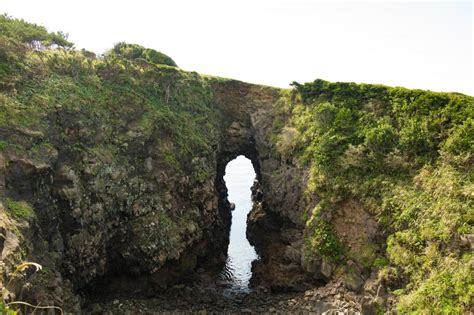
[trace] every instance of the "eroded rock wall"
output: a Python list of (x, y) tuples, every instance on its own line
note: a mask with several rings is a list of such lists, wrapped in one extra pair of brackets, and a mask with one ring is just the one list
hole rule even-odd
[(288, 91), (230, 80), (228, 81), (217, 81), (212, 84), (218, 108), (224, 113), (223, 122), (223, 142), (218, 155), (222, 171), (227, 162), (239, 155), (244, 155), (252, 161), (257, 177), (253, 187), (253, 208), (248, 218), (247, 236), (252, 245), (255, 245), (257, 252), (262, 259), (254, 262), (252, 284), (269, 286), (273, 291), (302, 290), (315, 282), (312, 275), (304, 271), (301, 265), (302, 246), (304, 225), (303, 214), (307, 201), (303, 198), (305, 170), (301, 170), (290, 160), (283, 159), (276, 147), (276, 126), (278, 102), (288, 102)]
[[(64, 85), (58, 90), (46, 90), (52, 79), (48, 76), (35, 78), (33, 83), (26, 78), (14, 91), (2, 91), (2, 113), (0, 125), (0, 196), (4, 285), (9, 281), (8, 276), (18, 263), (25, 260), (41, 263), (44, 270), (28, 278), (29, 285), (22, 279), (10, 283), (11, 298), (62, 306), (66, 311), (79, 311), (82, 293), (90, 293), (99, 286), (105, 290), (159, 290), (200, 268), (219, 268), (225, 261), (229, 222), (223, 215), (215, 183), (217, 167), (216, 149), (219, 144), (217, 121), (211, 89), (206, 81), (197, 75), (182, 72), (175, 68), (133, 64), (123, 73), (102, 63), (86, 78), (74, 78), (68, 73), (57, 74)], [(115, 82), (124, 76), (156, 84), (137, 92), (130, 92)], [(32, 84), (38, 94), (21, 108), (16, 107), (31, 91), (22, 88)], [(63, 89), (70, 89), (68, 99), (57, 100)], [(31, 67), (45, 68), (44, 61), (36, 60)], [(95, 99), (85, 96), (87, 89), (94, 90)], [(38, 103), (42, 97), (50, 97), (46, 103)], [(149, 104), (147, 98), (154, 98), (154, 103)]]

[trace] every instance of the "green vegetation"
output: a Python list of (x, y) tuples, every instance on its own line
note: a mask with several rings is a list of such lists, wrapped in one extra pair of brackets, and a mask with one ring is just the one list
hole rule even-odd
[(7, 211), (16, 218), (23, 219), (28, 219), (32, 218), (35, 214), (33, 209), (30, 204), (24, 201), (15, 201), (9, 198), (7, 198), (5, 203)]
[(373, 267), (378, 268), (386, 267), (387, 266), (389, 262), (388, 261), (385, 257), (377, 257), (373, 262)]
[[(309, 167), (312, 171), (307, 190), (321, 198), (317, 217), (309, 219), (318, 222), (318, 216), (337, 208), (340, 201), (350, 198), (360, 201), (391, 233), (387, 241), (387, 262), (377, 258), (372, 264), (377, 267), (388, 265), (396, 268), (399, 279), (405, 288), (400, 297), (399, 310), (403, 312), (425, 312), (458, 313), (468, 311), (473, 293), (473, 271), (468, 267), (473, 254), (465, 246), (455, 245), (463, 234), (473, 233), (474, 185), (474, 170), (472, 166), (474, 155), (474, 98), (456, 93), (440, 93), (372, 85), (348, 83), (331, 83), (317, 79), (314, 83), (295, 84), (295, 100), (291, 110), (293, 115), (283, 130), (293, 128), (296, 141), (290, 151), (296, 152), (301, 165)], [(320, 244), (322, 231), (331, 231), (309, 223), (306, 243)], [(314, 248), (314, 253), (341, 255), (338, 250), (323, 251), (328, 245)], [(280, 143), (279, 147), (283, 155), (287, 154), (287, 144)]]
[(129, 44), (121, 42), (114, 46), (113, 50), (109, 51), (108, 55), (114, 54), (129, 60), (144, 60), (151, 63), (156, 64), (160, 64), (172, 66), (176, 67), (176, 64), (171, 58), (164, 54), (155, 50), (146, 48), (142, 46), (135, 44)]
[[(3, 26), (0, 38), (0, 127), (23, 128), (44, 134), (54, 128), (59, 135), (55, 141), (34, 147), (18, 147), (16, 152), (23, 152), (36, 158), (50, 154), (54, 148), (93, 154), (99, 152), (101, 156), (120, 156), (137, 142), (152, 137), (157, 140), (156, 158), (169, 166), (172, 171), (187, 173), (195, 171), (191, 162), (192, 156), (207, 156), (212, 153), (212, 147), (217, 138), (217, 114), (212, 109), (212, 94), (208, 82), (197, 74), (180, 71), (169, 57), (151, 49), (146, 49), (138, 45), (119, 43), (101, 59), (86, 51), (52, 49), (56, 46), (73, 46), (52, 39), (58, 34), (47, 32), (41, 27), (4, 16), (1, 20)], [(71, 121), (69, 131), (55, 125), (54, 115), (60, 115)], [(23, 44), (29, 45), (32, 37), (34, 42), (40, 41), (51, 49), (32, 50)], [(101, 147), (96, 149), (95, 137), (101, 136)], [(35, 36), (22, 36), (32, 30)], [(46, 45), (50, 39), (54, 45)]]
[(339, 260), (343, 257), (344, 253), (344, 249), (338, 237), (333, 230), (332, 226), (328, 223), (322, 220), (321, 220), (312, 227), (313, 234), (310, 237), (306, 239), (306, 250), (335, 261)]
[(0, 302), (0, 314), (9, 315), (14, 315), (19, 314), (15, 311), (13, 310), (8, 306), (4, 304), (6, 303)]
[(461, 259), (449, 257), (442, 259), (440, 263), (433, 267), (427, 275), (427, 279), (421, 282), (419, 286), (416, 286), (410, 294), (402, 295), (399, 303), (398, 308), (401, 313), (421, 313), (427, 310), (436, 310), (440, 313), (449, 314), (457, 314), (466, 313), (472, 305), (472, 298), (474, 295), (474, 290), (471, 260), (472, 260), (472, 254), (465, 254)]
[(46, 30), (43, 26), (39, 26), (35, 24), (29, 23), (19, 19), (14, 19), (5, 14), (0, 15), (0, 34), (19, 42), (31, 45), (32, 47), (39, 48), (44, 47), (48, 48), (53, 46), (68, 47), (74, 46), (71, 42), (67, 41), (67, 35), (61, 32), (51, 33)]

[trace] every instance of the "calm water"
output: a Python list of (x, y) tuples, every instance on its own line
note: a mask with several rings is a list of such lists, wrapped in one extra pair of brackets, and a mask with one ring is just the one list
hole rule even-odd
[(255, 178), (255, 173), (251, 162), (243, 156), (240, 156), (228, 163), (224, 178), (228, 191), (228, 199), (235, 204), (235, 208), (232, 212), (232, 223), (230, 233), (230, 241), (228, 249), (228, 256), (225, 267), (222, 273), (223, 278), (230, 281), (231, 285), (234, 290), (248, 290), (248, 284), (251, 277), (251, 262), (258, 257), (253, 247), (249, 243), (246, 237), (246, 223), (247, 215), (252, 206), (250, 186), (251, 187)]

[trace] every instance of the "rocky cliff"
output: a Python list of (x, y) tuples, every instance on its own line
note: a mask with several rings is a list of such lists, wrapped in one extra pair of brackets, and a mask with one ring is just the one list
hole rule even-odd
[(80, 311), (86, 293), (99, 289), (114, 292), (157, 292), (185, 279), (191, 279), (198, 270), (219, 270), (226, 258), (231, 213), (223, 178), (227, 162), (242, 154), (251, 159), (257, 175), (253, 190), (254, 207), (248, 218), (247, 235), (262, 259), (253, 264), (253, 286), (263, 285), (275, 292), (303, 290), (341, 278), (347, 288), (363, 295), (367, 312), (398, 307), (402, 312), (434, 308), (463, 312), (470, 307), (472, 293), (472, 243), (474, 98), (455, 93), (438, 93), (381, 86), (317, 81), (285, 90), (181, 71), (170, 57), (140, 46), (121, 43), (100, 58), (89, 52), (69, 49), (67, 44), (43, 30), (33, 38), (10, 31), (15, 20), (2, 18), (0, 40), (0, 220), (3, 285), (18, 263), (25, 260), (40, 263), (44, 268), (27, 279), (14, 279), (5, 288), (4, 301), (22, 300), (60, 306), (69, 311)]

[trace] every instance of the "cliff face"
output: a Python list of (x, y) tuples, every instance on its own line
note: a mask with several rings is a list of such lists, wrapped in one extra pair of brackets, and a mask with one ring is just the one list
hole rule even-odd
[[(133, 64), (125, 60), (114, 63), (88, 59), (78, 52), (42, 52), (26, 51), (22, 57), (30, 68), (16, 73), (16, 80), (4, 78), (12, 84), (3, 89), (1, 119), (1, 181), (2, 211), (18, 223), (19, 229), (11, 231), (14, 242), (7, 237), (5, 244), (15, 243), (18, 247), (10, 248), (11, 254), (39, 262), (51, 272), (38, 274), (34, 291), (35, 299), (50, 303), (65, 304), (64, 297), (74, 299), (76, 292), (101, 275), (115, 273), (130, 275), (155, 274), (149, 280), (158, 286), (166, 284), (167, 280), (194, 268), (202, 256), (210, 264), (224, 259), (225, 248), (210, 237), (213, 230), (223, 224), (218, 212), (218, 197), (215, 189), (216, 159), (215, 149), (219, 142), (210, 88), (199, 76), (163, 66)], [(65, 69), (68, 57), (77, 62), (72, 69)], [(10, 255), (4, 251), (3, 262)], [(9, 53), (5, 42), (3, 49)], [(167, 270), (162, 275), (158, 270)], [(220, 251), (213, 251), (215, 245)]]
[[(301, 290), (336, 279), (342, 279), (347, 288), (367, 295), (366, 308), (393, 307), (394, 293), (400, 297), (399, 309), (405, 312), (438, 306), (461, 312), (469, 307), (472, 247), (474, 102), (472, 97), (451, 93), (437, 93), (380, 86), (316, 81), (284, 90), (180, 71), (168, 57), (136, 45), (121, 44), (100, 59), (88, 52), (63, 49), (32, 49), (31, 44), (10, 34), (0, 35), (0, 247), (4, 282), (18, 263), (25, 260), (41, 263), (45, 270), (30, 277), (31, 286), (16, 278), (6, 289), (17, 299), (60, 305), (71, 312), (81, 309), (81, 294), (98, 286), (113, 291), (157, 291), (192, 275), (199, 269), (219, 270), (226, 257), (231, 214), (223, 177), (227, 163), (238, 155), (246, 155), (253, 163), (258, 178), (252, 189), (254, 205), (248, 219), (247, 235), (262, 259), (253, 265), (253, 285), (265, 285), (274, 291)], [(438, 305), (429, 301), (441, 299), (446, 304)]]
[(305, 222), (302, 264), (306, 271), (324, 279), (341, 277), (348, 289), (365, 293), (364, 310), (395, 307), (402, 313), (432, 311), (463, 312), (470, 308), (472, 291), (472, 239), (473, 180), (474, 98), (456, 93), (443, 93), (352, 83), (333, 83), (317, 80), (303, 85), (295, 83), (294, 100), (279, 110), (291, 116), (278, 131), (276, 147), (283, 158), (297, 158), (296, 165), (308, 171), (305, 194), (309, 199), (303, 208)]
[(288, 117), (277, 112), (278, 105), (290, 102), (290, 91), (232, 81), (214, 81), (212, 85), (217, 107), (223, 113), (222, 128), (222, 144), (218, 153), (218, 187), (224, 187), (223, 176), (226, 164), (238, 155), (244, 155), (252, 161), (257, 177), (253, 187), (253, 208), (248, 218), (247, 236), (261, 258), (260, 262), (254, 262), (252, 285), (265, 284), (275, 291), (301, 290), (315, 283), (313, 277), (301, 268), (302, 234), (304, 227), (303, 212), (307, 205), (303, 195), (306, 171), (297, 167), (292, 161), (283, 159), (276, 146), (277, 122), (285, 121)]

